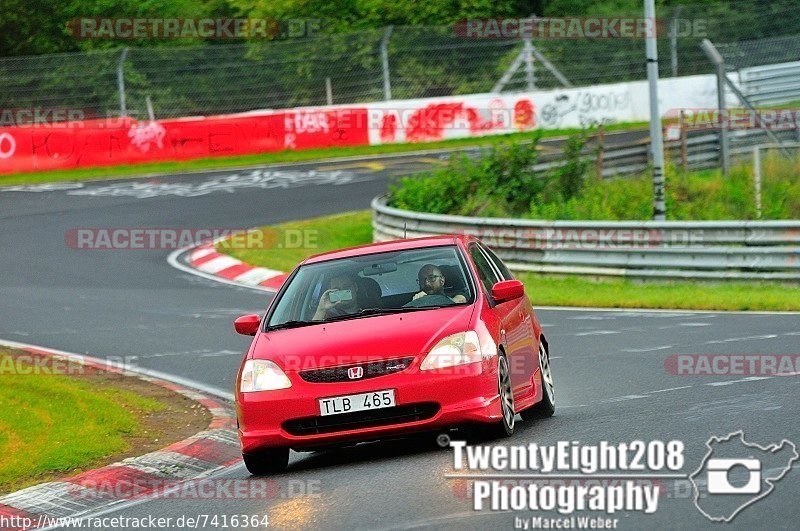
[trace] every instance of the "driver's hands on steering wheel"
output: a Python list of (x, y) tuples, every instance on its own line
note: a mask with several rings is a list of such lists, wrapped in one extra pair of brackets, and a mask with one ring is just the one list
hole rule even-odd
[(413, 296), (412, 300), (415, 300), (425, 296), (428, 295), (425, 291), (420, 291)]

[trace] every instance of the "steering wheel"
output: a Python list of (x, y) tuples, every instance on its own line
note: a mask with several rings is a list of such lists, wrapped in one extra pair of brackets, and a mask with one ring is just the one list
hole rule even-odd
[(429, 306), (448, 306), (457, 304), (451, 299), (445, 295), (437, 294), (426, 295), (417, 299), (415, 299), (404, 305), (403, 307), (418, 308)]

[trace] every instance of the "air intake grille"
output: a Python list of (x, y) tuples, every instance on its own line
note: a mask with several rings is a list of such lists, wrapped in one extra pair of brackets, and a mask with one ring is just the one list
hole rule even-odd
[[(390, 374), (404, 370), (410, 366), (414, 358), (413, 356), (404, 358), (388, 360), (384, 360), (362, 364), (302, 371), (299, 373), (302, 379), (308, 382), (317, 383), (328, 383), (352, 381), (357, 381)], [(352, 378), (348, 375), (348, 370), (359, 366), (363, 371), (362, 377)]]
[(284, 422), (283, 427), (288, 433), (298, 436), (329, 433), (356, 429), (405, 423), (429, 419), (436, 415), (439, 410), (439, 405), (435, 403), (416, 403), (396, 407), (326, 416), (301, 418)]

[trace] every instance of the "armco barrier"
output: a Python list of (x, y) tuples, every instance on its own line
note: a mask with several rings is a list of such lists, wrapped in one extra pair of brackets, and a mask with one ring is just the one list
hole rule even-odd
[(546, 221), (494, 218), (477, 218), (412, 212), (389, 207), (384, 195), (373, 200), (373, 241), (456, 233), (477, 235), (515, 270), (524, 271), (661, 278), (800, 280), (800, 221), (702, 221), (680, 222), (626, 221)]

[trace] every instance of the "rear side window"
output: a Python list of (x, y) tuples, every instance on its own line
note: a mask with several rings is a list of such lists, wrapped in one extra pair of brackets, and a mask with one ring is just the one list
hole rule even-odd
[(493, 286), (498, 280), (492, 268), (487, 259), (476, 244), (469, 247), (469, 253), (477, 268), (480, 281), (484, 288), (487, 295), (491, 296), (491, 291)]
[(505, 265), (493, 251), (487, 247), (483, 246), (480, 248), (484, 249), (484, 250), (489, 258), (495, 266), (497, 271), (499, 271), (504, 280), (511, 280), (515, 278)]

